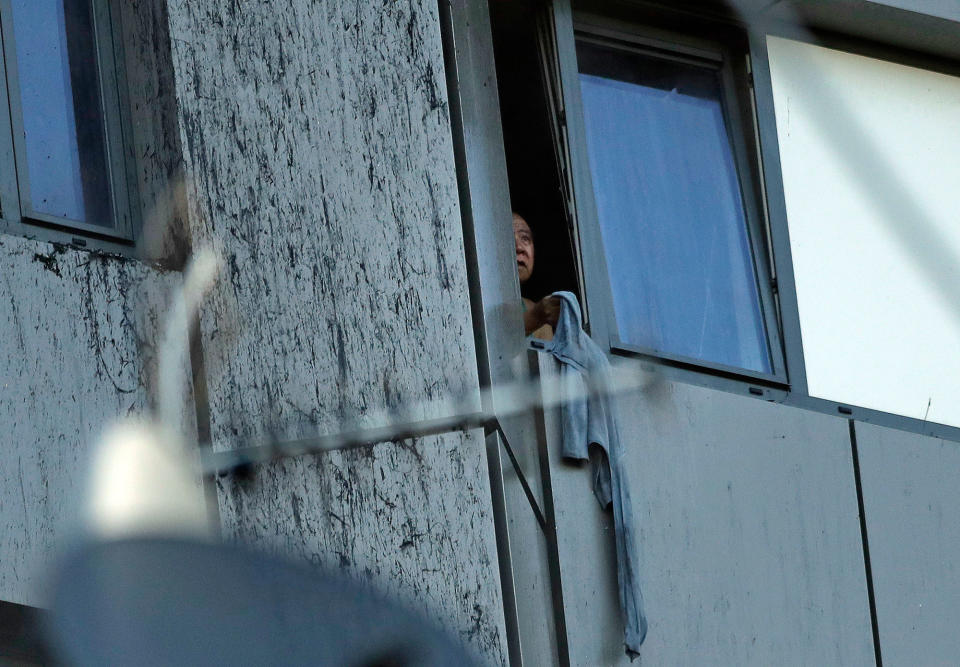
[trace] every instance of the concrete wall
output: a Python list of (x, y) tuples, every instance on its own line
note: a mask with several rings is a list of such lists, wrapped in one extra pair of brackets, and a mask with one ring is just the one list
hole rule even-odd
[(11, 236), (0, 237), (0, 279), (4, 298), (0, 299), (0, 330), (5, 352), (0, 359), (0, 419), (4, 432), (0, 458), (0, 600), (39, 606), (45, 604), (45, 577), (62, 541), (72, 533), (89, 447), (109, 422), (143, 411), (149, 404), (147, 388), (153, 384), (152, 349), (169, 290), (176, 282), (176, 274), (163, 274), (138, 262), (121, 260)]
[[(289, 436), (336, 429), (339, 423), (400, 402), (436, 398), (477, 390), (477, 377), (436, 3), (429, 0), (389, 3), (288, 0), (266, 4), (174, 0), (168, 6), (179, 121), (194, 240), (221, 242), (229, 265), (202, 318), (202, 340), (209, 399), (210, 434), (216, 447), (230, 447), (270, 431)], [(291, 461), (259, 469), (251, 483), (226, 480), (219, 487), (224, 535), (344, 570), (411, 597), (458, 631), (487, 662), (504, 662), (506, 648), (483, 434), (469, 433), (378, 446), (371, 450)]]
[[(0, 239), (0, 269), (3, 297), (0, 301), (0, 336), (6, 343), (0, 365), (0, 422), (4, 427), (4, 443), (0, 451), (0, 600), (32, 605), (45, 604), (44, 578), (61, 542), (72, 533), (87, 451), (107, 423), (148, 409), (155, 371), (153, 353), (169, 294), (180, 276), (132, 259), (124, 259), (4, 234)], [(168, 42), (163, 4), (158, 0), (121, 3), (122, 62), (130, 107), (125, 129), (131, 162), (130, 182), (146, 218), (144, 233), (158, 238), (151, 251), (153, 258), (176, 264), (176, 243), (183, 245), (182, 225), (178, 228), (170, 182), (179, 164)], [(192, 396), (185, 396), (183, 413), (188, 433), (195, 430)]]
[[(222, 448), (266, 433), (294, 436), (329, 429), (383, 407), (477, 391), (477, 378), (436, 4), (430, 1), (392, 4), (291, 2), (267, 5), (141, 0), (120, 7), (123, 79), (130, 108), (124, 128), (143, 225), (138, 251), (165, 266), (180, 267), (194, 241), (220, 243), (228, 265), (202, 319), (200, 373), (209, 389), (201, 427)], [(34, 605), (45, 603), (39, 575), (51, 561), (58, 542), (69, 533), (87, 446), (107, 421), (149, 406), (153, 349), (169, 290), (179, 277), (135, 260), (105, 256), (6, 236), (0, 242), (5, 289), (0, 322), (9, 350), (0, 366), (4, 395), (0, 415), (9, 432), (0, 473), (0, 599)], [(505, 636), (483, 435), (472, 432), (381, 445), (362, 451), (281, 463), (258, 470), (252, 480), (222, 479), (218, 498), (225, 536), (348, 572), (419, 604), (462, 636), (487, 663), (505, 662)], [(194, 407), (188, 395), (183, 409), (192, 432)]]

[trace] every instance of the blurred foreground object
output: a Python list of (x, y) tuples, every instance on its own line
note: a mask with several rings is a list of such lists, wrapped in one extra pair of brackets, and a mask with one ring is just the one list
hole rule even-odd
[(153, 419), (135, 418), (125, 420), (109, 428), (94, 450), (86, 491), (84, 528), (89, 537), (114, 539), (140, 535), (180, 535), (203, 538), (212, 538), (201, 482), (201, 474), (196, 453), (196, 443), (188, 447), (181, 426), (183, 398), (188, 392), (187, 376), (190, 323), (197, 317), (202, 300), (214, 283), (221, 266), (220, 254), (211, 247), (198, 250), (187, 267), (181, 288), (174, 293), (158, 355), (157, 409)]
[(212, 538), (202, 487), (196, 471), (175, 434), (153, 423), (130, 421), (112, 426), (95, 451), (88, 492), (86, 520), (87, 529), (95, 538), (114, 539), (137, 535), (180, 535), (206, 539)]
[(154, 419), (131, 419), (110, 427), (94, 451), (85, 501), (85, 536), (62, 563), (53, 583), (53, 609), (46, 629), (52, 654), (66, 665), (340, 665), (353, 667), (383, 665), (468, 665), (474, 663), (453, 639), (423, 617), (336, 573), (326, 574), (268, 555), (214, 543), (203, 492), (195, 442), (190, 447), (179, 427), (179, 408), (188, 389), (186, 378), (189, 327), (221, 264), (214, 250), (199, 251), (185, 273), (182, 289), (174, 296), (159, 357), (158, 405)]
[(455, 642), (422, 617), (338, 575), (324, 574), (283, 560), (233, 547), (172, 539), (133, 539), (86, 545), (65, 561), (56, 584), (50, 630), (55, 655), (68, 665), (342, 665), (346, 666), (463, 665), (475, 664)]

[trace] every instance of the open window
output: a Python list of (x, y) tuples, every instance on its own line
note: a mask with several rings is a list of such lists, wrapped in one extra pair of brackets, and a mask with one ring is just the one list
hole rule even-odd
[(558, 122), (555, 104), (560, 92), (545, 69), (553, 65), (545, 61), (545, 44), (553, 38), (551, 28), (545, 24), (537, 1), (494, 0), (490, 3), (503, 132), (512, 208), (527, 220), (533, 232), (536, 251), (535, 268), (531, 278), (522, 286), (523, 296), (535, 300), (555, 291), (564, 290), (573, 292), (582, 300), (582, 279), (578, 272), (576, 235), (571, 201), (567, 197), (566, 175), (560, 150), (561, 127)]
[[(960, 67), (955, 60), (915, 59), (903, 62), (904, 54), (888, 49), (858, 52), (840, 40), (812, 43), (799, 38), (766, 35), (755, 48), (769, 63), (769, 92), (783, 185), (784, 216), (789, 219), (789, 247), (799, 318), (795, 337), (801, 341), (806, 388), (809, 397), (840, 405), (841, 414), (863, 415), (862, 408), (878, 412), (869, 419), (903, 428), (908, 422), (883, 417), (884, 413), (915, 420), (912, 427), (928, 434), (932, 423), (960, 429), (960, 410), (956, 398), (960, 389), (960, 309), (956, 296), (960, 273), (960, 228), (957, 224), (957, 183), (960, 176), (960, 139), (955, 114), (960, 102)], [(957, 440), (956, 429), (944, 435)]]
[(672, 365), (784, 385), (787, 381), (781, 344), (761, 185), (745, 36), (725, 29), (691, 34), (662, 25), (665, 21), (574, 14), (568, 0), (549, 3), (493, 3), (493, 19), (507, 161), (514, 207), (522, 207), (526, 196), (552, 206), (540, 220), (555, 244), (565, 243), (562, 263), (550, 278), (579, 286), (595, 340), (615, 352), (658, 359)]

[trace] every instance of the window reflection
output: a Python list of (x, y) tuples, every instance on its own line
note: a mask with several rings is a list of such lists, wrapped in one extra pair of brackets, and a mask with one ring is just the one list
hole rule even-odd
[(28, 176), (29, 202), (24, 203), (34, 212), (105, 226), (113, 226), (111, 211), (103, 116), (98, 83), (96, 49), (90, 0), (12, 0), (14, 33), (17, 56), (17, 70)]
[(613, 295), (618, 338), (625, 343), (673, 355), (762, 372), (771, 372), (771, 364), (737, 171), (725, 122), (719, 71), (706, 67), (619, 51), (608, 47), (580, 41), (578, 55), (589, 159), (597, 209)]

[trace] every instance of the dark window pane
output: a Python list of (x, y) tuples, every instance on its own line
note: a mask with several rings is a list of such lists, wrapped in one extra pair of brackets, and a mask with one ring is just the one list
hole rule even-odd
[(708, 68), (622, 52), (581, 42), (578, 51), (589, 159), (612, 290), (619, 338), (624, 342), (668, 353), (761, 372), (772, 371), (737, 173), (724, 118), (719, 73)]
[(109, 185), (104, 135), (104, 124), (98, 84), (96, 51), (90, 2), (86, 0), (12, 0), (18, 77), (29, 180), (30, 206), (34, 211), (99, 225), (112, 226)]

